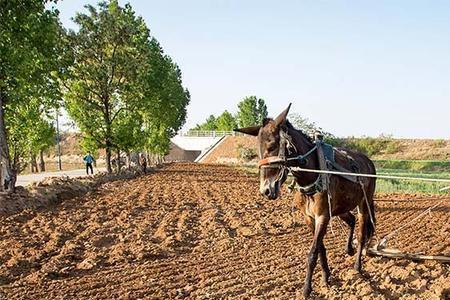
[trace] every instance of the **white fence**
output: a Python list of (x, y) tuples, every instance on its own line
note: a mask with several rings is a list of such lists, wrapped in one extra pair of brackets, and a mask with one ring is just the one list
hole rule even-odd
[(180, 132), (177, 134), (181, 136), (194, 137), (213, 137), (232, 136), (243, 135), (242, 133), (231, 131), (204, 131), (192, 130), (188, 130), (190, 131)]

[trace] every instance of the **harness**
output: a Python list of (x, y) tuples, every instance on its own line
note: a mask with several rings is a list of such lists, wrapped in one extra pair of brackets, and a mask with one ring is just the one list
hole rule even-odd
[[(295, 162), (298, 164), (303, 165), (307, 163), (307, 158), (316, 151), (320, 170), (329, 171), (334, 169), (346, 173), (359, 173), (359, 169), (358, 165), (354, 159), (344, 151), (339, 152), (346, 155), (350, 162), (353, 172), (349, 171), (335, 162), (335, 152), (339, 150), (323, 142), (323, 135), (316, 134), (315, 144), (313, 148), (303, 155), (297, 155), (293, 157), (286, 157), (286, 150), (290, 153), (294, 150), (298, 152), (290, 137), (284, 129), (280, 129), (280, 146), (278, 156), (272, 156), (260, 160), (258, 164), (259, 168), (278, 168), (279, 172), (276, 181), (281, 181), (283, 177), (289, 172), (295, 172), (295, 166), (290, 166), (290, 163)], [(297, 183), (300, 192), (308, 196), (312, 196), (317, 193), (323, 192), (327, 192), (329, 219), (332, 220), (332, 216), (331, 193), (329, 187), (331, 175), (320, 173), (317, 178), (312, 184), (305, 186), (301, 186), (294, 180), (290, 186), (292, 190)], [(371, 222), (375, 228), (373, 215), (369, 203), (364, 186), (364, 184), (358, 176), (354, 176), (339, 174), (335, 176), (340, 176), (354, 183), (359, 184), (363, 192), (365, 201), (369, 212)], [(332, 223), (330, 220), (330, 228), (334, 236)]]
[[(349, 172), (348, 170), (338, 164), (335, 160), (335, 152), (339, 150), (324, 142), (322, 135), (316, 135), (316, 139), (314, 143), (314, 147), (304, 154), (299, 154), (289, 135), (284, 129), (280, 129), (280, 141), (279, 152), (277, 156), (271, 156), (260, 160), (258, 163), (258, 168), (275, 168), (279, 169), (279, 174), (276, 180), (280, 180), (286, 171), (293, 173), (294, 172), (295, 165), (306, 165), (309, 157), (316, 151), (320, 170), (336, 170), (344, 172)], [(312, 183), (306, 186), (302, 186), (298, 185), (298, 188), (301, 193), (311, 196), (316, 193), (328, 190), (329, 182), (329, 176), (325, 174), (319, 174), (316, 180)], [(350, 159), (353, 172), (358, 172), (359, 168), (352, 157), (345, 153), (346, 156)], [(356, 183), (358, 182), (358, 178), (354, 176), (338, 175), (352, 182)], [(297, 183), (295, 180), (289, 185), (288, 189), (293, 189)], [(286, 149), (289, 155), (296, 153), (297, 155), (290, 157), (286, 156)]]

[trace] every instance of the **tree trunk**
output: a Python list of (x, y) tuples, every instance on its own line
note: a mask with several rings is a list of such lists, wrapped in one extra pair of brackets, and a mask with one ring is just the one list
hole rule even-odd
[(130, 171), (131, 167), (131, 152), (129, 151), (127, 151), (127, 167)]
[(33, 153), (30, 153), (30, 172), (33, 173), (38, 172), (36, 157), (37, 156)]
[(120, 155), (120, 151), (118, 148), (117, 153), (117, 157), (116, 161), (117, 169), (117, 173), (120, 173), (121, 165)]
[(107, 146), (105, 147), (106, 153), (105, 159), (106, 161), (106, 165), (107, 173), (110, 174), (112, 173), (111, 159), (112, 155), (111, 154), (111, 150), (110, 145), (109, 147), (107, 143)]
[(15, 191), (16, 174), (13, 171), (11, 167), (11, 162), (9, 153), (9, 149), (7, 141), (7, 135), (5, 126), (4, 111), (5, 100), (5, 95), (0, 89), (0, 156), (2, 171), (1, 169), (3, 183), (0, 184), (2, 188), (6, 188), (8, 191), (13, 192)]
[(112, 172), (111, 159), (112, 155), (111, 151), (112, 145), (112, 140), (111, 142), (112, 137), (111, 122), (109, 107), (109, 102), (108, 95), (102, 97), (102, 99), (104, 106), (103, 114), (105, 125), (105, 135), (106, 133), (105, 139), (106, 161), (107, 174), (111, 174)]
[(151, 165), (150, 155), (148, 151), (145, 152), (147, 163), (149, 165)]
[(46, 171), (45, 166), (44, 156), (44, 152), (45, 151), (41, 150), (39, 152), (39, 166), (40, 172), (44, 172)]

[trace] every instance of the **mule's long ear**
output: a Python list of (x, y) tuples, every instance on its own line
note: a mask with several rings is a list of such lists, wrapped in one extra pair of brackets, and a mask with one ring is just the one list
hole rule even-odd
[(279, 115), (275, 118), (275, 122), (277, 126), (279, 126), (285, 124), (287, 117), (288, 114), (292, 103), (289, 103), (288, 107)]
[(261, 126), (251, 126), (253, 127), (237, 128), (232, 130), (238, 132), (239, 132), (250, 135), (254, 136), (258, 136)]

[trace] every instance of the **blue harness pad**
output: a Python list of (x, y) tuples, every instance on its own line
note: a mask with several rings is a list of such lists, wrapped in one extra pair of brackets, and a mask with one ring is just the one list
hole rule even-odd
[(321, 146), (323, 151), (324, 157), (326, 161), (330, 161), (332, 163), (336, 162), (335, 161), (335, 152), (333, 146), (329, 145), (331, 144), (322, 143)]

